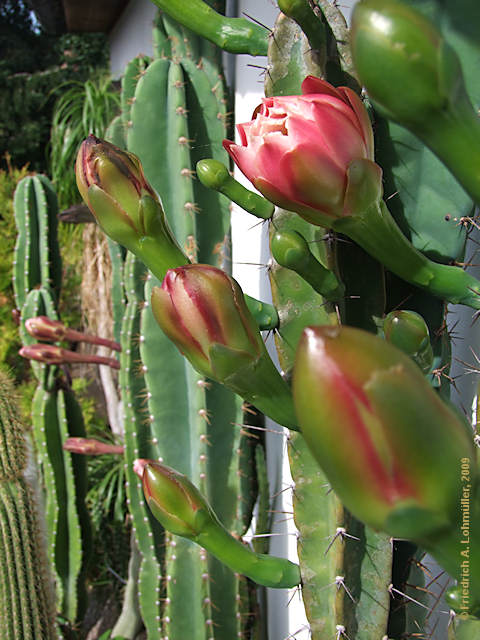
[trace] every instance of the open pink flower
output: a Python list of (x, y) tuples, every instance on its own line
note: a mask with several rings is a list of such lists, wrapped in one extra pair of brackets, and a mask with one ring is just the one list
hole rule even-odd
[(327, 226), (337, 217), (350, 214), (355, 197), (348, 193), (348, 168), (354, 160), (367, 160), (368, 172), (379, 185), (381, 178), (381, 170), (373, 161), (373, 134), (368, 115), (359, 97), (348, 87), (334, 87), (325, 81), (309, 75), (302, 83), (302, 95), (264, 98), (261, 104), (255, 111), (251, 122), (237, 125), (241, 140), (240, 146), (225, 139), (224, 146), (242, 172), (263, 195), (279, 206), (297, 212), (312, 223)]

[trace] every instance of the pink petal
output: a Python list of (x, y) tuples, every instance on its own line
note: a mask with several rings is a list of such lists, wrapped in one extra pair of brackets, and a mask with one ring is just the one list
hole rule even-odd
[(366, 157), (367, 150), (365, 144), (363, 136), (358, 129), (356, 118), (350, 110), (346, 110), (337, 103), (335, 105), (323, 103), (319, 101), (314, 106), (314, 111), (315, 117), (318, 127), (322, 132), (323, 144), (328, 147), (330, 153), (337, 163), (345, 167), (354, 159)]
[(371, 122), (366, 109), (360, 97), (352, 90), (346, 87), (338, 88), (343, 91), (345, 98), (349, 103), (358, 120), (358, 124), (363, 136), (367, 150), (367, 157), (372, 160), (374, 159), (374, 137)]
[(301, 86), (303, 95), (314, 94), (321, 94), (330, 96), (343, 100), (342, 94), (332, 85), (326, 81), (311, 75), (306, 77), (303, 81)]
[(317, 154), (306, 144), (283, 156), (279, 169), (287, 184), (291, 184), (294, 190), (295, 200), (299, 203), (318, 210), (328, 215), (336, 216), (341, 215), (343, 208), (343, 201), (346, 184), (346, 176), (344, 171), (323, 154)]

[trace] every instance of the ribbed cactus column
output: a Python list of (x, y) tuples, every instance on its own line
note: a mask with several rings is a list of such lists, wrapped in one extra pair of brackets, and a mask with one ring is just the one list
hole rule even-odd
[(6, 640), (35, 640), (39, 639), (54, 640), (57, 636), (55, 625), (55, 612), (52, 578), (47, 567), (46, 546), (39, 515), (38, 495), (32, 485), (32, 460), (28, 461), (28, 452), (25, 429), (20, 421), (18, 408), (15, 403), (15, 392), (11, 380), (4, 372), (0, 371), (0, 578), (0, 636)]
[[(41, 486), (45, 495), (46, 529), (50, 562), (54, 570), (58, 609), (72, 624), (81, 613), (86, 603), (86, 595), (84, 575), (89, 554), (90, 536), (89, 519), (85, 505), (86, 485), (86, 467), (84, 459), (76, 459), (61, 447), (68, 436), (84, 436), (84, 427), (81, 411), (58, 366), (54, 366), (32, 361), (32, 368), (38, 382), (32, 404), (33, 434), (41, 472)], [(57, 306), (61, 283), (61, 263), (57, 235), (57, 219), (58, 209), (56, 195), (49, 180), (44, 176), (28, 176), (17, 185), (14, 202), (15, 216), (18, 233), (14, 264), (14, 286), (17, 306), (21, 309), (20, 333), (23, 344), (28, 346), (37, 341), (26, 330), (25, 323), (30, 318), (43, 315), (58, 321)]]
[[(120, 381), (124, 414), (129, 507), (141, 557), (138, 586), (140, 611), (150, 638), (229, 639), (240, 636), (255, 626), (254, 605), (251, 600), (252, 592), (245, 579), (235, 574), (190, 541), (165, 533), (149, 514), (144, 501), (139, 479), (132, 471), (135, 458), (159, 459), (184, 473), (208, 496), (220, 518), (230, 530), (240, 537), (249, 526), (255, 497), (255, 481), (251, 478), (255, 455), (250, 438), (240, 432), (243, 419), (240, 400), (224, 389), (198, 375), (161, 332), (152, 314), (149, 301), (152, 287), (160, 284), (132, 254), (126, 258), (122, 279), (127, 300), (122, 326), (122, 347)], [(228, 201), (205, 188), (195, 178), (195, 163), (206, 153), (225, 161), (226, 155), (221, 144), (226, 134), (226, 98), (218, 51), (164, 15), (159, 15), (154, 30), (155, 58), (148, 62), (137, 58), (128, 65), (122, 85), (122, 121), (128, 150), (139, 156), (147, 178), (160, 195), (171, 227), (188, 260), (227, 265), (229, 217)], [(117, 273), (122, 261), (114, 254)], [(120, 637), (125, 625), (114, 629)]]

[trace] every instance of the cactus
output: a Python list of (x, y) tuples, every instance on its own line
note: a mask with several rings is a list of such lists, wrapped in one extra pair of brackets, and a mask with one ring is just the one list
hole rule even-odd
[[(69, 436), (84, 436), (84, 429), (81, 411), (59, 367), (33, 361), (32, 368), (37, 380), (37, 387), (32, 403), (32, 418), (34, 442), (41, 472), (41, 480), (45, 494), (46, 531), (50, 562), (55, 575), (57, 607), (64, 617), (72, 623), (82, 615), (86, 602), (85, 574), (89, 553), (90, 538), (89, 519), (84, 502), (86, 491), (86, 468), (84, 460), (76, 459), (62, 448), (63, 441)], [(47, 178), (43, 176), (29, 176), (18, 184), (15, 196), (15, 215), (18, 233), (14, 265), (14, 281), (17, 305), (21, 308), (20, 334), (27, 354), (37, 340), (27, 330), (28, 320), (45, 315), (54, 323), (58, 322), (57, 305), (61, 282), (61, 269), (59, 248), (56, 234), (57, 212), (56, 196)]]
[[(241, 402), (216, 383), (205, 382), (175, 351), (170, 342), (159, 333), (149, 303), (152, 286), (161, 284), (130, 251), (124, 260), (116, 243), (110, 244), (116, 294), (114, 298), (114, 322), (121, 322), (120, 388), (123, 410), (128, 505), (139, 555), (136, 566), (139, 611), (149, 638), (236, 638), (255, 626), (252, 614), (252, 590), (245, 580), (189, 541), (167, 533), (147, 514), (140, 481), (132, 469), (136, 458), (159, 459), (187, 474), (205, 493), (229, 531), (241, 537), (250, 524), (254, 500), (251, 466), (255, 457), (254, 436), (245, 435), (238, 426), (244, 422)], [(227, 156), (220, 143), (226, 135), (226, 103), (218, 51), (161, 13), (154, 27), (155, 58), (149, 62), (141, 57), (128, 64), (122, 84), (122, 114), (109, 133), (111, 141), (139, 155), (146, 178), (161, 196), (163, 209), (183, 253), (172, 266), (198, 260), (228, 267), (229, 203), (194, 180), (195, 164), (205, 149), (215, 158), (225, 162)], [(123, 615), (111, 637), (134, 637), (130, 620), (135, 618), (130, 589), (126, 589)], [(156, 277), (163, 277), (164, 269), (146, 260)], [(181, 612), (189, 610), (188, 618)]]
[[(358, 94), (361, 80), (384, 115), (409, 128), (432, 149), (477, 201), (478, 169), (464, 145), (471, 129), (474, 140), (478, 127), (461, 80), (457, 58), (433, 26), (403, 3), (362, 0), (355, 13), (350, 52), (347, 27), (335, 6), (321, 0), (284, 0), (269, 43), (264, 102), (249, 124), (240, 125), (241, 144), (224, 141), (225, 149), (265, 198), (251, 193), (231, 179), (218, 143), (224, 135), (224, 109), (213, 49), (188, 28), (231, 51), (248, 52), (248, 42), (239, 45), (245, 23), (225, 21), (204, 3), (157, 2), (171, 17), (161, 13), (155, 29), (155, 59), (145, 68), (139, 59), (130, 69), (139, 69), (138, 83), (125, 82), (124, 115), (127, 149), (140, 157), (146, 177), (109, 190), (115, 206), (104, 197), (85, 156), (79, 155), (79, 185), (101, 225), (137, 254), (126, 259), (128, 304), (123, 326), (122, 382), (126, 427), (126, 457), (132, 515), (141, 555), (139, 603), (150, 637), (227, 637), (252, 631), (233, 623), (233, 600), (216, 613), (215, 581), (201, 581), (217, 564), (201, 552), (158, 527), (153, 516), (177, 533), (185, 503), (165, 519), (148, 485), (148, 463), (143, 472), (148, 510), (131, 466), (134, 458), (151, 458), (177, 470), (169, 472), (184, 487), (183, 473), (204, 494), (228, 529), (244, 530), (230, 504), (218, 506), (219, 491), (238, 466), (219, 467), (241, 443), (237, 432), (225, 432), (225, 423), (240, 420), (236, 403), (217, 385), (218, 380), (269, 413), (272, 409), (244, 383), (247, 361), (257, 386), (252, 350), (257, 334), (233, 285), (235, 305), (216, 289), (186, 282), (184, 296), (174, 284), (175, 275), (200, 271), (218, 255), (225, 270), (227, 219), (218, 215), (228, 207), (218, 192), (269, 222), (272, 257), (269, 272), (275, 310), (275, 339), (283, 379), (282, 404), (271, 395), (279, 423), (293, 428), (289, 439), (303, 596), (313, 640), (399, 638), (426, 631), (427, 621), (422, 610), (426, 582), (421, 562), (425, 548), (458, 580), (463, 596), (452, 600), (458, 615), (448, 632), (453, 639), (473, 638), (478, 627), (479, 556), (474, 549), (478, 531), (478, 465), (472, 430), (449, 406), (450, 347), (446, 319), (446, 301), (480, 307), (480, 283), (460, 268), (472, 203), (429, 151), (367, 105), (376, 126), (376, 159), (371, 126)], [(349, 442), (333, 441), (332, 431), (349, 427), (369, 456), (363, 476)], [(460, 498), (464, 498), (471, 524), (472, 556), (460, 543)], [(148, 231), (161, 218), (164, 231), (156, 247), (167, 245), (161, 257), (136, 246), (154, 237)], [(160, 205), (147, 205), (148, 181), (161, 196), (164, 211), (180, 249), (167, 230)], [(375, 46), (385, 46), (385, 66), (373, 58), (367, 40), (373, 34)], [(469, 71), (476, 56), (457, 33), (463, 60)], [(408, 99), (400, 101), (397, 88), (402, 76), (411, 83)], [(431, 11), (442, 25), (452, 7), (438, 4)], [(394, 20), (395, 43), (382, 36), (382, 26)], [(337, 400), (316, 405), (326, 383)], [(393, 200), (394, 220), (382, 198), (383, 183)], [(179, 599), (191, 610), (192, 627), (179, 613)], [(207, 507), (196, 504), (197, 489), (193, 489), (193, 522)], [(167, 335), (179, 346), (200, 373), (177, 354)], [(459, 558), (468, 558), (471, 576), (464, 580)], [(288, 387), (295, 361), (293, 414)], [(356, 516), (326, 486), (332, 483)], [(397, 81), (395, 87), (383, 74), (387, 64)], [(231, 448), (219, 454), (220, 433)], [(249, 327), (248, 340), (236, 333), (240, 325)], [(385, 19), (370, 20), (370, 13), (382, 11)], [(411, 541), (392, 544), (391, 534)], [(445, 176), (445, 191), (438, 189), (439, 175)], [(168, 376), (162, 368), (162, 358), (169, 359)], [(203, 546), (215, 549), (215, 534)], [(194, 181), (194, 159), (202, 184)], [(229, 577), (231, 587), (238, 587), (238, 576)], [(464, 0), (465, 10), (474, 11), (471, 0)], [(410, 433), (418, 415), (418, 434)], [(369, 472), (378, 480), (368, 488)], [(198, 597), (208, 606), (202, 612)]]
[(38, 638), (53, 640), (57, 637), (55, 626), (55, 609), (46, 554), (45, 543), (32, 476), (32, 460), (28, 460), (29, 455), (25, 429), (20, 421), (18, 408), (15, 403), (15, 392), (11, 380), (4, 372), (0, 372), (0, 513), (1, 549), (0, 570), (2, 574), (0, 585), (0, 630), (2, 638), (13, 640), (20, 637), (31, 640)]

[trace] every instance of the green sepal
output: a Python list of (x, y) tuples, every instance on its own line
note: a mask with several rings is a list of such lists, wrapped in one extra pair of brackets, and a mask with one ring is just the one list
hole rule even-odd
[[(97, 221), (99, 225), (109, 237), (128, 248), (134, 243), (137, 232), (134, 227), (130, 219), (126, 214), (110, 196), (106, 192), (96, 185), (91, 185), (88, 189), (88, 198), (91, 209), (96, 212)], [(97, 216), (100, 212), (100, 217)]]

